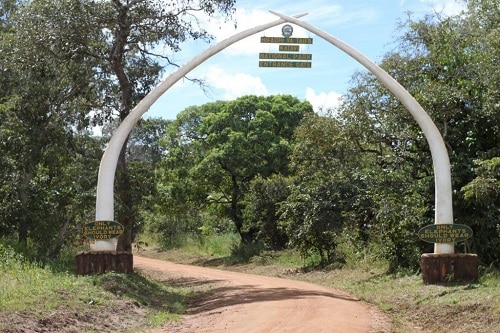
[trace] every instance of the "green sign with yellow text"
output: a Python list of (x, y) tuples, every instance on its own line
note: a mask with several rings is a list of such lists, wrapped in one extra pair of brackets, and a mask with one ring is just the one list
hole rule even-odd
[[(259, 53), (259, 59), (267, 59), (259, 61), (259, 67), (270, 67), (293, 68), (312, 68), (312, 54), (308, 53), (300, 53), (300, 46), (291, 44), (313, 44), (313, 38), (306, 38), (292, 37), (293, 31), (292, 25), (287, 24), (282, 27), (282, 33), (283, 37), (261, 37), (261, 43), (279, 43), (279, 53), (273, 52), (266, 52)], [(285, 52), (295, 52), (293, 53), (283, 53)]]
[(313, 44), (313, 38), (304, 38), (284, 37), (261, 37), (260, 41), (262, 42), (260, 43), (270, 43), (289, 44)]
[(259, 67), (272, 67), (293, 68), (311, 68), (312, 63), (311, 62), (303, 61), (259, 61)]
[(298, 53), (259, 53), (259, 59), (272, 59), (277, 60), (275, 59), (282, 60), (312, 60), (312, 54)]
[(83, 235), (89, 239), (102, 240), (110, 239), (115, 238), (119, 236), (124, 232), (124, 228), (120, 223), (113, 221), (97, 221), (86, 224), (83, 229)]
[(422, 228), (418, 232), (418, 236), (420, 240), (430, 243), (457, 243), (465, 240), (471, 237), (473, 233), (472, 229), (468, 226), (459, 224), (435, 224), (431, 225), (428, 225)]

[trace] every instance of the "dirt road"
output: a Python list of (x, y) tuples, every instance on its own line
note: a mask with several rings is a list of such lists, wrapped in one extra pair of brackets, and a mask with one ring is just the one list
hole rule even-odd
[(390, 321), (376, 309), (341, 291), (302, 282), (278, 278), (274, 278), (178, 264), (141, 257), (134, 254), (134, 266), (138, 269), (148, 269), (158, 271), (165, 275), (165, 279), (175, 279), (185, 285), (206, 288), (206, 297), (202, 298), (189, 309), (180, 322), (164, 327), (154, 332), (185, 333), (213, 333), (217, 332), (244, 333), (282, 333), (289, 332), (298, 333), (305, 332), (309, 333), (334, 332), (345, 333), (364, 332), (390, 332)]

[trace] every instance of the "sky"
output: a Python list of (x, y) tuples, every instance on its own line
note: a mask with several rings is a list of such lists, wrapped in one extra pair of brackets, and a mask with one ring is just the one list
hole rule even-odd
[[(278, 52), (278, 44), (260, 43), (260, 37), (282, 37), (282, 24), (235, 43), (206, 61), (189, 73), (188, 77), (205, 80), (207, 86), (205, 90), (188, 80), (182, 79), (163, 94), (151, 107), (144, 116), (174, 120), (178, 113), (190, 106), (203, 104), (220, 100), (232, 100), (245, 95), (255, 95), (264, 96), (280, 94), (288, 94), (310, 102), (315, 110), (334, 108), (339, 102), (339, 98), (350, 88), (350, 80), (354, 73), (365, 70), (361, 65), (344, 53), (319, 37), (293, 24), (293, 37), (302, 37), (313, 38), (313, 44), (300, 44), (300, 53), (312, 54), (312, 68), (263, 68), (258, 65), (260, 52)], [(327, 32), (350, 45), (378, 64), (385, 54), (395, 49), (396, 45), (395, 40), (400, 34), (398, 30), (398, 22), (404, 21), (410, 12), (413, 19), (420, 18), (432, 12), (439, 12), (445, 15), (457, 14), (464, 8), (463, 3), (452, 0), (310, 0), (306, 1), (274, 0), (237, 0), (235, 17), (237, 29), (234, 22), (224, 23), (216, 19), (211, 19), (205, 23), (205, 27), (216, 39), (210, 44), (194, 42), (182, 45), (182, 51), (175, 54), (171, 59), (179, 64), (184, 64), (209, 47), (243, 30), (273, 21), (278, 18), (268, 11), (271, 10), (292, 16), (297, 14), (308, 13), (301, 20)], [(171, 73), (166, 71), (165, 77)]]

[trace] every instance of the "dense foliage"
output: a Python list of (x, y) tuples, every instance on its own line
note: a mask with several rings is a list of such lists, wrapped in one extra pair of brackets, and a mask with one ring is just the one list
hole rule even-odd
[[(250, 183), (258, 176), (267, 178), (275, 174), (288, 175), (288, 158), (291, 152), (293, 134), (301, 119), (307, 114), (313, 112), (310, 103), (300, 101), (292, 96), (281, 95), (268, 97), (246, 96), (231, 102), (216, 102), (197, 107), (189, 108), (180, 114), (167, 130), (168, 134), (164, 141), (165, 149), (168, 153), (162, 164), (163, 171), (162, 192), (165, 196), (167, 209), (161, 212), (166, 215), (191, 214), (198, 216), (207, 209), (211, 215), (221, 219), (228, 218), (234, 223), (234, 227), (246, 243), (253, 242), (260, 228), (257, 223), (244, 223), (245, 196), (249, 191)], [(171, 206), (182, 208), (173, 212)]]
[[(63, 244), (69, 230), (73, 230), (91, 218), (93, 209), (88, 199), (94, 191), (98, 164), (105, 143), (85, 131), (96, 125), (107, 125), (111, 122), (123, 120), (137, 103), (151, 90), (166, 66), (175, 65), (168, 57), (181, 50), (182, 43), (190, 39), (197, 39), (207, 42), (213, 38), (194, 17), (194, 13), (231, 18), (235, 0), (181, 1), (141, 1), (121, 0), (99, 1), (77, 0), (8, 0), (0, 2), (0, 147), (2, 172), (0, 182), (1, 204), (0, 211), (0, 230), (2, 235), (17, 235), (21, 242), (35, 241), (37, 247), (51, 247), (55, 238)], [(132, 192), (140, 171), (135, 164), (127, 167), (127, 141), (120, 155), (117, 170), (116, 192), (117, 220), (125, 226), (125, 233), (119, 238), (118, 249), (131, 250), (132, 233), (138, 222), (138, 205), (151, 187), (143, 188), (143, 193)], [(165, 54), (156, 53), (158, 45), (164, 46)], [(46, 252), (57, 254), (59, 245)], [(40, 250), (40, 256), (46, 256), (45, 250)]]
[[(463, 194), (468, 185), (473, 182), (478, 172), (477, 165), (494, 165), (493, 159), (500, 155), (500, 114), (499, 93), (500, 71), (494, 63), (500, 56), (498, 40), (500, 16), (500, 8), (492, 1), (469, 1), (469, 12), (458, 16), (445, 18), (434, 15), (417, 22), (409, 21), (404, 24), (405, 33), (401, 37), (400, 49), (384, 57), (381, 66), (408, 89), (430, 115), (440, 130), (447, 146), (452, 166), (452, 180), (454, 191), (454, 210), (455, 222), (470, 225), (476, 234), (460, 251), (471, 251), (479, 254), (484, 262), (498, 262), (499, 210), (498, 205), (490, 205), (487, 209)], [(359, 145), (363, 149), (369, 149), (370, 145), (377, 142), (391, 148), (390, 161), (385, 154), (377, 154), (381, 163), (397, 172), (402, 171), (413, 182), (407, 186), (413, 187), (420, 183), (421, 189), (415, 188), (420, 195), (424, 195), (422, 199), (413, 197), (424, 204), (422, 213), (413, 216), (429, 225), (432, 208), (432, 170), (426, 143), (419, 129), (398, 102), (369, 75), (361, 74), (356, 77), (356, 85), (347, 96), (347, 102), (341, 115), (349, 126), (354, 126), (353, 138), (362, 131), (369, 139), (362, 138)], [(498, 196), (489, 190), (490, 200), (498, 200)], [(403, 200), (398, 206), (402, 207), (415, 200)], [(390, 230), (404, 227), (396, 224)]]
[[(142, 230), (157, 233), (164, 247), (178, 246), (186, 234), (200, 236), (217, 233), (237, 233), (244, 244), (270, 249), (297, 248), (304, 256), (317, 255), (323, 264), (361, 259), (368, 251), (391, 263), (391, 268), (408, 267), (417, 269), (421, 252), (432, 252), (432, 245), (417, 240), (418, 229), (433, 222), (434, 198), (433, 169), (429, 148), (420, 128), (403, 106), (369, 72), (356, 73), (341, 106), (329, 116), (314, 115), (310, 104), (291, 96), (244, 96), (232, 101), (221, 101), (187, 108), (173, 121), (154, 119), (141, 121), (122, 151), (117, 172), (117, 219), (128, 230), (119, 242), (119, 249), (130, 250), (134, 233)], [(189, 15), (198, 11), (230, 18), (235, 1), (202, 1), (197, 8), (192, 1), (164, 2), (114, 0), (97, 2), (82, 0), (47, 1), (8, 0), (0, 2), (0, 223), (0, 236), (17, 237), (21, 244), (32, 246), (40, 259), (56, 257), (64, 243), (81, 241), (80, 227), (94, 215), (94, 192), (99, 159), (110, 134), (158, 80), (165, 66), (172, 65), (168, 55), (155, 55), (153, 51), (161, 44), (172, 53), (179, 51), (184, 41), (195, 38), (207, 41), (212, 37)], [(475, 236), (455, 247), (457, 252), (476, 252), (483, 264), (499, 266), (500, 218), (500, 9), (496, 0), (468, 0), (466, 12), (448, 18), (435, 13), (418, 20), (402, 21), (397, 47), (383, 57), (379, 65), (407, 88), (434, 120), (445, 141), (451, 159), (455, 223), (470, 225)], [(96, 125), (103, 125), (103, 136), (93, 136), (89, 129)]]

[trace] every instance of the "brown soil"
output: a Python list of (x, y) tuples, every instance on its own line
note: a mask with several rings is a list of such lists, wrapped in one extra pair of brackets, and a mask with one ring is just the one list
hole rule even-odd
[(183, 285), (205, 290), (179, 322), (170, 324), (153, 332), (195, 333), (228, 332), (234, 333), (298, 332), (389, 332), (391, 325), (390, 320), (375, 308), (343, 292), (329, 288), (298, 281), (219, 270), (208, 268), (177, 264), (138, 256), (134, 256), (134, 266), (140, 270), (152, 270), (164, 276), (166, 280), (174, 279)]
[(126, 332), (128, 327), (136, 327), (137, 318), (142, 318), (146, 317), (146, 311), (130, 300), (117, 299), (108, 307), (101, 307), (89, 305), (85, 310), (77, 312), (62, 308), (53, 311), (48, 315), (44, 315), (42, 319), (32, 314), (40, 311), (37, 309), (23, 313), (16, 312), (5, 315), (0, 315), (0, 332), (5, 333), (70, 333), (93, 332)]

